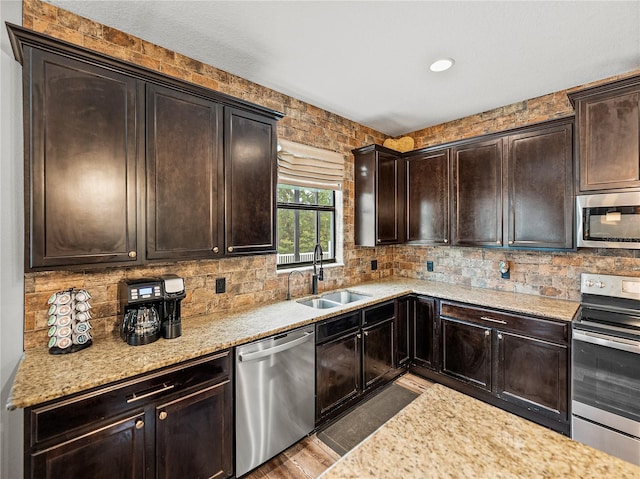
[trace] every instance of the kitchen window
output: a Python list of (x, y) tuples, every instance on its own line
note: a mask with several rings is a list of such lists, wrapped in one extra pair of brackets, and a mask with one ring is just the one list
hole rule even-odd
[(277, 268), (288, 268), (312, 264), (315, 245), (320, 244), (323, 252), (322, 257), (323, 262), (335, 262), (341, 250), (341, 220), (342, 194), (341, 189), (344, 176), (344, 159), (341, 154), (280, 139), (278, 147), (277, 236)]
[(331, 190), (301, 187), (293, 185), (279, 184), (277, 200), (278, 216), (277, 220), (278, 228), (278, 266), (288, 267), (295, 265), (311, 264), (313, 260), (314, 247), (318, 242), (321, 246), (323, 251), (323, 262), (335, 261), (335, 192)]

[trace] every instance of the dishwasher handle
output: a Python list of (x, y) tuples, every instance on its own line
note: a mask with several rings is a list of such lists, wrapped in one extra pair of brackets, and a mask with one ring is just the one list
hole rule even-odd
[(256, 360), (282, 352), (293, 348), (309, 340), (313, 336), (314, 332), (306, 332), (303, 336), (294, 340), (267, 349), (249, 353), (238, 353), (238, 360), (241, 362), (247, 362)]

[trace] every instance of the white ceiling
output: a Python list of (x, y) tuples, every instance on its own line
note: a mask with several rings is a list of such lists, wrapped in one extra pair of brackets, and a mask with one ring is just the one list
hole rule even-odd
[[(139, 37), (394, 136), (640, 68), (640, 1), (296, 1), (46, 0), (52, 4)], [(437, 74), (428, 71), (430, 62), (441, 57), (453, 57), (456, 62), (452, 70)]]

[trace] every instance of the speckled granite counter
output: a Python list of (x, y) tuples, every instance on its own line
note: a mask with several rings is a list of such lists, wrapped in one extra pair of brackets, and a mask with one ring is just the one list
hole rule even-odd
[(493, 479), (557, 478), (570, 479), (640, 479), (640, 468), (465, 395), (436, 384), (429, 389), (324, 473), (322, 479), (376, 478), (395, 479), (458, 479), (462, 478)]
[(368, 299), (329, 309), (314, 309), (300, 304), (296, 301), (287, 301), (241, 310), (183, 320), (183, 336), (170, 340), (160, 340), (145, 346), (129, 346), (117, 337), (96, 340), (92, 346), (82, 351), (66, 355), (50, 355), (46, 347), (28, 350), (20, 363), (7, 405), (9, 409), (27, 407), (130, 377), (258, 339), (342, 313), (414, 292), (421, 294), (560, 320), (571, 321), (578, 307), (578, 303), (529, 295), (458, 286), (446, 283), (400, 279), (393, 279), (349, 287), (348, 289), (370, 295)]

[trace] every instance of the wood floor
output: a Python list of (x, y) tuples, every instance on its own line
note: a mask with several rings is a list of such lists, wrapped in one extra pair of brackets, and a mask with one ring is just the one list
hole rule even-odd
[[(313, 434), (297, 443), (282, 453), (245, 476), (241, 479), (315, 479), (341, 457), (321, 441)], [(420, 394), (433, 384), (426, 380), (411, 374), (405, 374), (396, 380), (395, 383)]]

